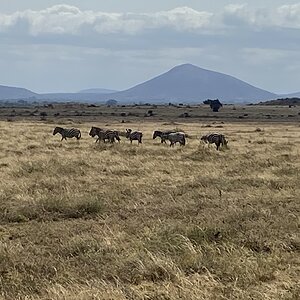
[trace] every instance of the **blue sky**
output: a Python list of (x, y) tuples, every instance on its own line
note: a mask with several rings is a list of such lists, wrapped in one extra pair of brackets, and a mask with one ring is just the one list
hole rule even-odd
[(93, 0), (77, 1), (25, 0), (1, 1), (0, 12), (0, 84), (25, 87), (38, 92), (71, 92), (86, 88), (97, 87), (116, 89), (125, 89), (166, 71), (178, 64), (190, 63), (209, 69), (226, 73), (273, 92), (282, 93), (300, 91), (300, 1), (255, 0), (241, 1), (178, 1), (174, 0), (158, 1), (119, 1), (113, 0), (105, 1)]

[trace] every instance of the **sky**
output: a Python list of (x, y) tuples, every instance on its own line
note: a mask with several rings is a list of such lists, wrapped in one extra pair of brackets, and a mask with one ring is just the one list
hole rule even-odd
[(61, 0), (0, 0), (0, 85), (25, 87), (36, 92), (74, 92), (88, 88), (104, 88), (120, 90), (126, 89), (160, 74), (179, 64), (191, 63), (200, 67), (228, 74), (261, 88), (277, 93), (300, 92), (300, 1), (260, 0), (231, 1), (223, 0), (208, 1), (196, 0), (187, 1), (167, 0), (162, 1), (126, 0), (87, 0), (83, 1)]

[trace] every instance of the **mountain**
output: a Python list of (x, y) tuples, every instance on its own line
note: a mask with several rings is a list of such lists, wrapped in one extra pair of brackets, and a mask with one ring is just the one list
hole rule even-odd
[(200, 102), (207, 99), (213, 99), (217, 98), (225, 102), (255, 102), (263, 100), (274, 99), (276, 95), (267, 91), (260, 89), (238, 79), (228, 75), (208, 70), (189, 64), (184, 64), (175, 67), (165, 73), (143, 83), (137, 85), (127, 90), (116, 93), (110, 94), (109, 97), (120, 101), (127, 101), (158, 102), (167, 102), (172, 101), (179, 102)]
[(282, 94), (277, 96), (280, 96), (282, 98), (300, 98), (300, 92), (295, 92), (297, 93)]
[(23, 88), (14, 87), (4, 86), (0, 85), (0, 100), (7, 100), (22, 99), (26, 99), (28, 98), (37, 96), (37, 94), (27, 89)]
[(99, 88), (93, 88), (89, 89), (85, 89), (78, 92), (78, 93), (83, 94), (87, 93), (96, 94), (108, 94), (117, 92), (119, 91), (109, 89)]
[(37, 97), (38, 100), (49, 101), (53, 101), (62, 102), (66, 101), (83, 102), (101, 102), (105, 101), (105, 97), (109, 94), (86, 93), (49, 93), (45, 94), (39, 94)]
[(122, 103), (135, 103), (139, 102), (160, 103), (174, 102), (189, 103), (200, 103), (207, 99), (214, 99), (218, 98), (221, 102), (230, 103), (246, 103), (264, 101), (278, 98), (278, 95), (256, 87), (229, 75), (204, 69), (190, 64), (184, 64), (175, 67), (168, 71), (154, 78), (123, 91), (115, 92), (111, 90), (103, 89), (91, 89), (83, 90), (78, 93), (59, 93), (37, 94), (25, 89), (0, 86), (0, 99), (24, 99), (34, 97), (38, 100), (59, 101), (67, 101), (90, 102), (94, 103), (99, 102), (104, 102), (110, 99), (114, 99)]
[(300, 106), (300, 98), (298, 97), (289, 98), (291, 97), (287, 98), (281, 98), (273, 100), (265, 101), (257, 103), (257, 105), (262, 105), (283, 106), (289, 106), (291, 107), (296, 106)]

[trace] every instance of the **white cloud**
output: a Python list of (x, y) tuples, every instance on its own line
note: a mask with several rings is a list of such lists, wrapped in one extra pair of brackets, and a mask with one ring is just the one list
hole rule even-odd
[(179, 63), (190, 62), (206, 68), (228, 73), (271, 90), (281, 86), (285, 81), (285, 91), (298, 86), (299, 70), (298, 66), (300, 45), (298, 41), (300, 26), (300, 3), (298, 4), (258, 8), (245, 4), (232, 4), (214, 12), (197, 10), (187, 7), (180, 7), (169, 10), (149, 13), (134, 12), (115, 13), (91, 10), (85, 10), (69, 5), (56, 5), (42, 10), (25, 10), (12, 13), (0, 14), (0, 68), (7, 70), (0, 75), (0, 83), (15, 84), (39, 90), (75, 90), (89, 86), (97, 85), (116, 88), (124, 88), (160, 73)]
[(141, 14), (133, 13), (116, 13), (96, 12), (87, 10), (83, 11), (76, 7), (67, 5), (57, 5), (40, 11), (27, 10), (20, 12), (16, 12), (10, 15), (0, 14), (0, 30), (5, 31), (17, 25), (18, 22), (23, 22), (29, 27), (29, 34), (36, 36), (44, 33), (61, 34), (79, 34), (83, 27), (88, 27), (91, 31), (95, 31), (101, 34), (117, 33), (130, 34), (135, 34), (146, 29), (155, 29), (164, 27), (168, 27), (178, 31), (187, 30), (191, 30), (205, 28), (210, 25), (210, 19), (213, 14), (206, 12), (199, 12), (187, 7), (177, 8), (169, 11), (165, 11), (154, 13), (145, 13)]
[(280, 6), (277, 10), (278, 18), (277, 22), (278, 26), (290, 28), (300, 29), (300, 2), (299, 4), (287, 5)]
[(300, 28), (300, 4), (286, 5), (271, 9), (252, 9), (246, 4), (232, 4), (224, 7), (223, 11), (216, 13), (204, 11), (200, 11), (187, 7), (180, 7), (167, 11), (162, 11), (151, 13), (110, 13), (98, 11), (86, 10), (81, 10), (74, 6), (61, 4), (38, 11), (30, 10), (18, 11), (11, 14), (0, 14), (0, 33), (13, 32), (14, 28), (23, 30), (21, 33), (36, 37), (49, 34), (56, 35), (64, 35), (79, 36), (87, 33), (93, 35), (105, 35), (109, 34), (134, 35), (141, 34), (148, 31), (170, 30), (181, 33), (184, 32), (197, 34), (206, 33), (219, 34), (224, 28), (231, 28), (240, 29), (240, 25), (245, 25), (250, 29), (260, 29), (276, 27), (289, 28)]

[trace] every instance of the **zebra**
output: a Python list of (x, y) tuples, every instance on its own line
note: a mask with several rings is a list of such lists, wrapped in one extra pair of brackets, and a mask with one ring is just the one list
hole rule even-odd
[(131, 144), (133, 140), (137, 140), (139, 145), (142, 141), (143, 133), (138, 131), (131, 132), (133, 131), (130, 129), (126, 129), (126, 138), (129, 139), (130, 139)]
[(81, 137), (81, 133), (79, 129), (77, 129), (73, 128), (69, 129), (58, 127), (56, 127), (53, 132), (53, 135), (57, 135), (55, 134), (60, 133), (62, 137), (61, 140), (62, 142), (64, 139), (67, 140), (67, 138), (71, 138), (76, 137), (78, 141)]
[(105, 142), (107, 139), (110, 143), (114, 143), (115, 142), (115, 138), (119, 143), (121, 139), (120, 139), (118, 131), (110, 130), (106, 130), (96, 127), (92, 127), (89, 133), (89, 135), (93, 137), (97, 135), (99, 137), (96, 139), (96, 143), (100, 140), (101, 140)]
[(175, 145), (177, 142), (182, 146), (184, 146), (186, 144), (185, 133), (181, 132), (174, 132), (167, 134), (163, 134), (162, 137), (163, 139), (171, 141), (170, 142), (170, 147)]
[(214, 143), (216, 145), (217, 149), (218, 151), (220, 147), (220, 145), (225, 146), (227, 146), (228, 142), (225, 138), (225, 136), (221, 134), (217, 133), (212, 133), (214, 134), (203, 135), (200, 139), (206, 143), (212, 144)]
[(161, 143), (166, 143), (166, 140), (164, 136), (169, 134), (171, 133), (175, 133), (175, 131), (154, 131), (153, 135), (153, 139), (156, 139), (156, 137), (160, 137), (161, 139)]

